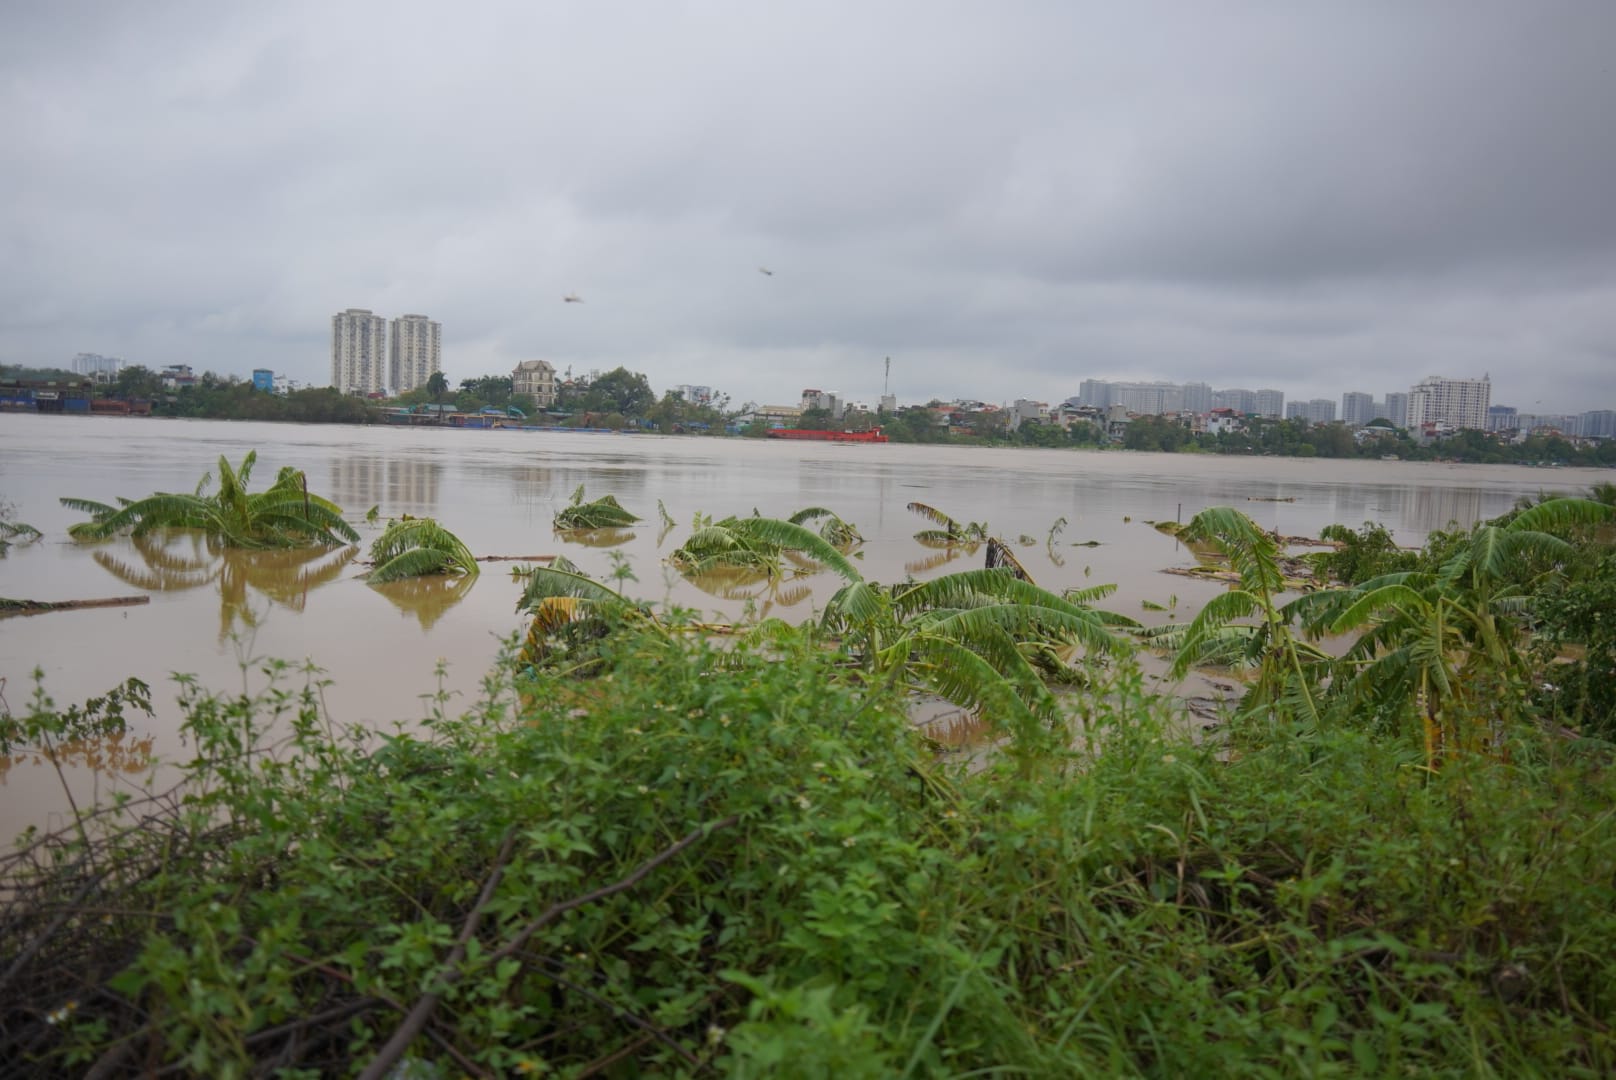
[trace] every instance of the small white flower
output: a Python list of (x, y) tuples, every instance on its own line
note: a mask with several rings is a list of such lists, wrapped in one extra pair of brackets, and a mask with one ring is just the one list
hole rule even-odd
[(812, 802), (804, 795), (799, 795), (795, 800), (800, 809), (807, 810), (811, 808)]
[(646, 785), (642, 784), (637, 786), (637, 792), (642, 795), (650, 794), (650, 788)]
[(843, 839), (842, 844), (843, 848), (850, 848), (855, 845), (855, 837), (850, 836)]
[(1165, 764), (1172, 764), (1176, 762), (1176, 756), (1170, 753), (1163, 755), (1161, 760)]
[(716, 1046), (721, 1043), (726, 1034), (726, 1030), (721, 1026), (716, 1024), (712, 1024), (707, 1028), (706, 1035), (706, 1039), (709, 1045)]

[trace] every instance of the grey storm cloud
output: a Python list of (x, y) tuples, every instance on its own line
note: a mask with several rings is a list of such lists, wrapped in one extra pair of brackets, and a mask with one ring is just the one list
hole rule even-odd
[(1193, 379), (1224, 386), (1278, 386), (1296, 398), (1397, 390), (1424, 374), (1493, 375), (1494, 400), (1553, 411), (1615, 406), (1616, 147), (1604, 112), (1616, 96), (1616, 6), (1602, 3), (1151, 3), (479, 4), (228, 5), (201, 3), (7, 5), (0, 13), (0, 105), (8, 151), (0, 179), (0, 363), (59, 366), (80, 350), (240, 374), (267, 365), (313, 385), (326, 381), (329, 315), (350, 306), (441, 320), (451, 379), (504, 370), (532, 357), (583, 370), (629, 365), (662, 389), (684, 382), (712, 384), (738, 400), (791, 401), (806, 384), (873, 399), (889, 355), (899, 398), (1064, 399), (1087, 377)]

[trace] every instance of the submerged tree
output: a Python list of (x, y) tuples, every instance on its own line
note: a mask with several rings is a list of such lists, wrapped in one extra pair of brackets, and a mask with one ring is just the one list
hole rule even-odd
[(137, 535), (164, 528), (194, 528), (221, 539), (227, 546), (249, 548), (293, 547), (308, 544), (333, 545), (358, 542), (358, 533), (342, 516), (341, 507), (308, 491), (305, 473), (290, 466), (281, 469), (274, 483), (264, 492), (250, 493), (247, 489), (257, 452), (249, 451), (239, 468), (233, 468), (223, 455), (218, 461), (218, 491), (205, 495), (214, 478), (205, 474), (192, 494), (156, 493), (140, 500), (119, 499), (117, 506), (76, 498), (61, 498), (62, 505), (90, 514), (91, 520), (73, 525), (67, 530), (75, 539), (102, 540), (127, 530)]

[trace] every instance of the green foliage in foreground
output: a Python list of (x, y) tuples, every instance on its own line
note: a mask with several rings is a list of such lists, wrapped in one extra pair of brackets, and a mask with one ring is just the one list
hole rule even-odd
[[(1616, 933), (1616, 773), (1605, 753), (1520, 736), (1508, 764), (1479, 754), (1427, 772), (1418, 741), (1333, 726), (1296, 735), (1292, 724), (1236, 725), (1218, 745), (1192, 743), (1130, 675), (1081, 699), (1093, 754), (1044, 751), (1033, 770), (992, 765), (975, 777), (936, 759), (909, 728), (901, 699), (848, 683), (818, 645), (780, 631), (766, 650), (715, 650), (700, 641), (613, 636), (608, 676), (587, 683), (491, 681), (476, 708), (370, 749), (328, 727), (317, 686), (218, 696), (185, 687), (192, 800), (83, 838), (63, 837), (7, 861), (22, 890), (0, 919), (0, 955), (41, 946), (0, 984), (0, 1055), (20, 1075), (64, 1075), (103, 1061), (110, 1076), (174, 1067), (194, 1075), (349, 1075), (387, 1067), (388, 1043), (411, 1010), (422, 1022), (398, 1049), (417, 1071), (579, 1074), (613, 1060), (636, 1074), (824, 1077), (1007, 1074), (1047, 1076), (1608, 1075), (1616, 1068), (1616, 962), (1608, 945)], [(50, 922), (82, 885), (74, 921)]]

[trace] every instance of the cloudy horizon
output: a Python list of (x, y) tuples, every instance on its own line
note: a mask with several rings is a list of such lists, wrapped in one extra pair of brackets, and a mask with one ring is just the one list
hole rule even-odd
[(317, 5), (301, 1), (272, 5), (61, 3), (0, 10), (9, 163), (0, 177), (0, 363), (63, 367), (80, 351), (240, 375), (267, 366), (309, 385), (329, 382), (330, 316), (349, 307), (439, 320), (450, 382), (545, 358), (561, 370), (642, 370), (659, 393), (681, 383), (708, 384), (737, 401), (792, 402), (807, 385), (874, 402), (891, 357), (891, 390), (904, 403), (936, 398), (1065, 400), (1088, 378), (1281, 388), (1290, 400), (1403, 390), (1423, 376), (1492, 377), (1494, 402), (1546, 414), (1616, 407), (1616, 146), (1603, 113), (1616, 96), (1616, 5), (1593, 2), (1302, 5), (1153, 3), (479, 4), (452, 10), (417, 2)]

